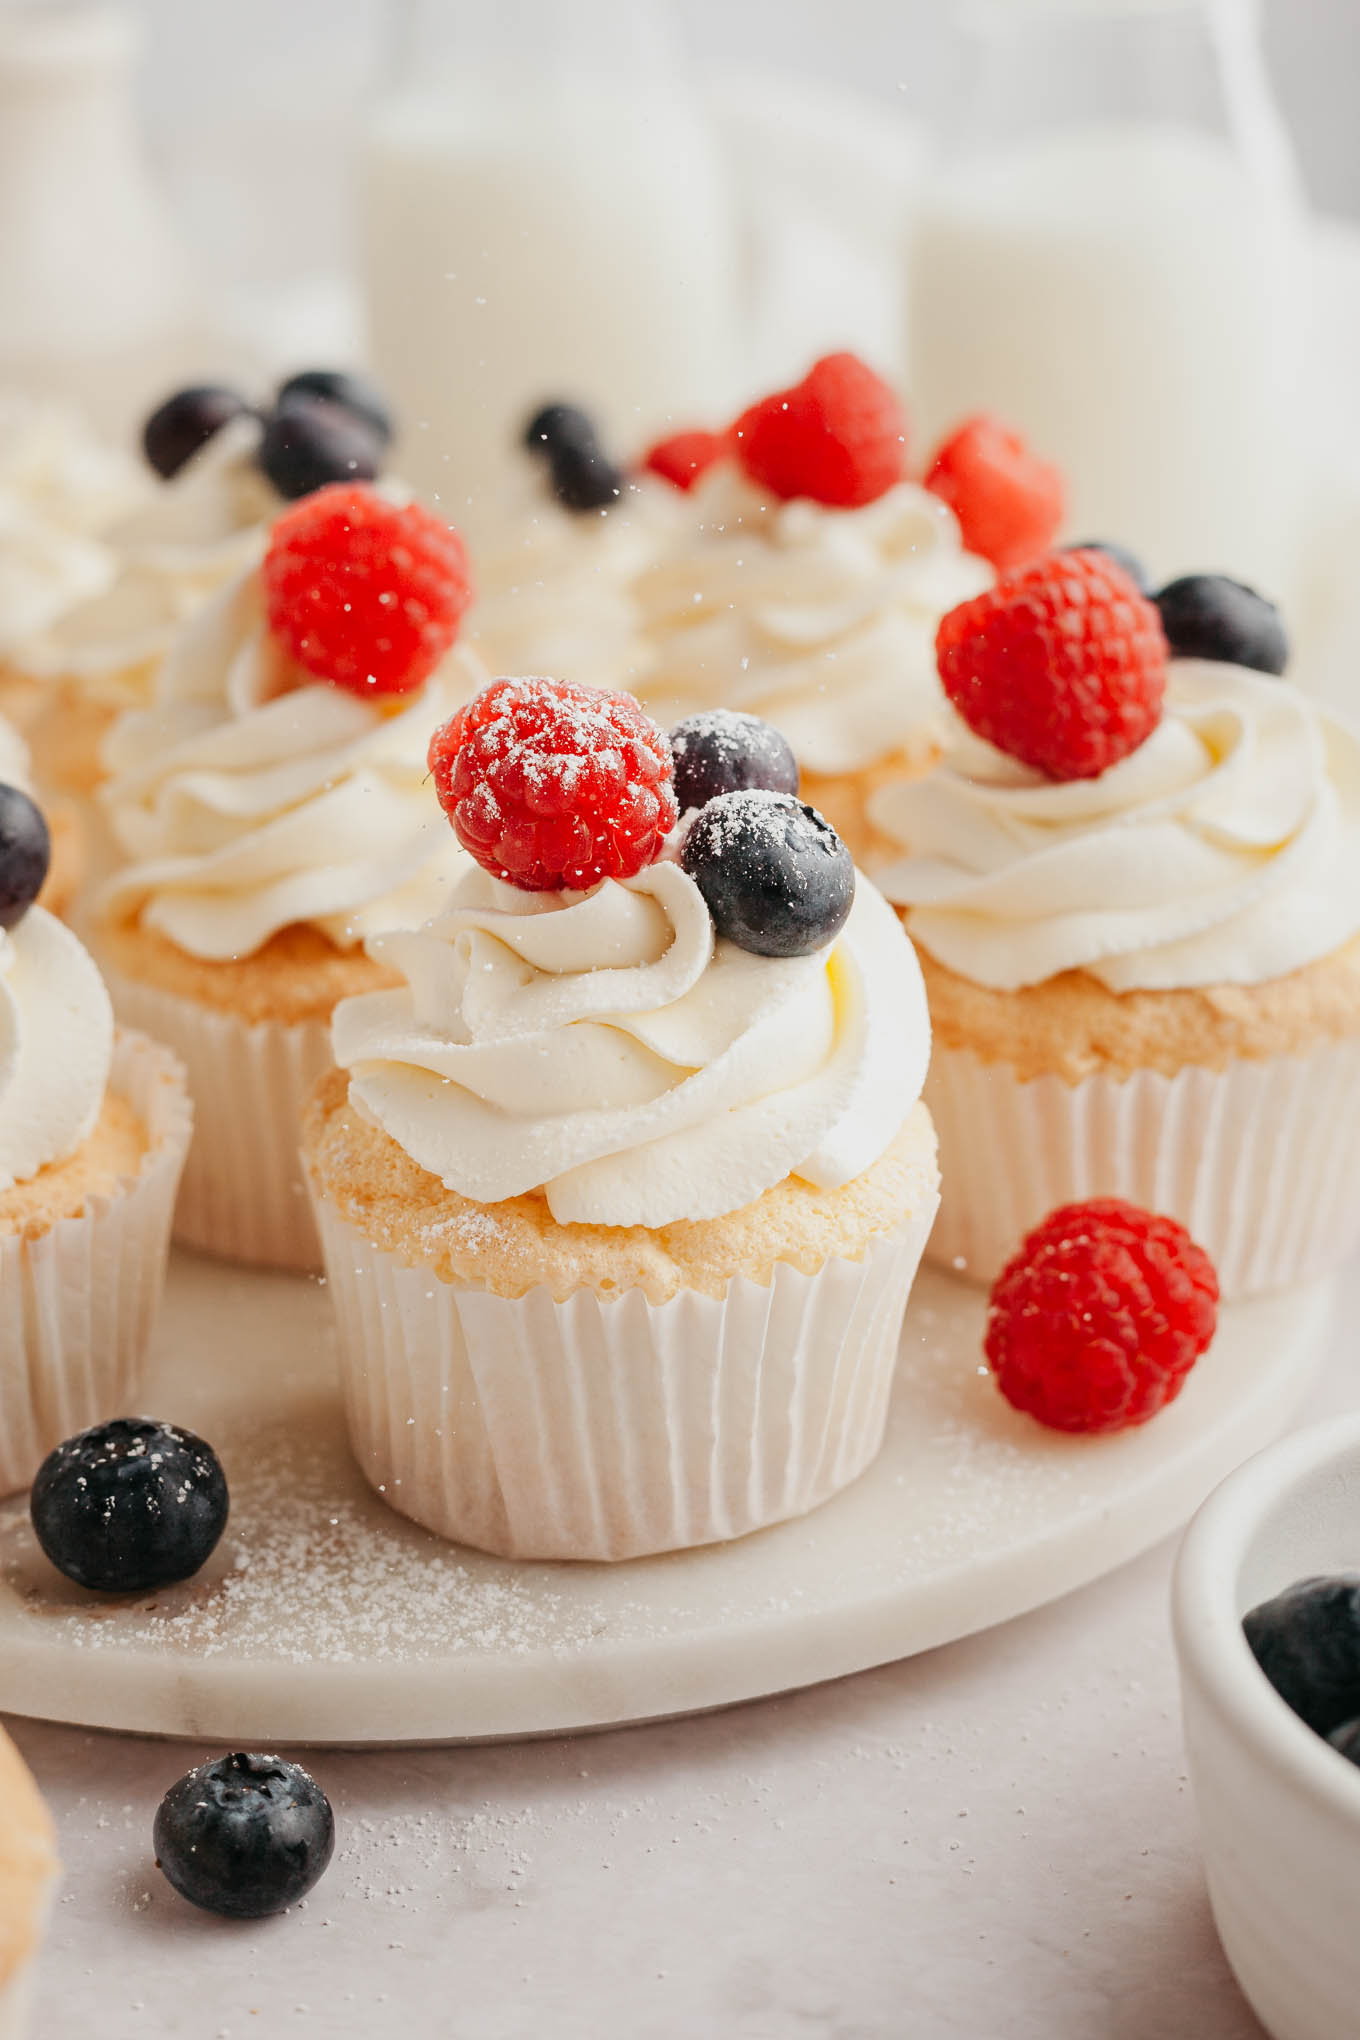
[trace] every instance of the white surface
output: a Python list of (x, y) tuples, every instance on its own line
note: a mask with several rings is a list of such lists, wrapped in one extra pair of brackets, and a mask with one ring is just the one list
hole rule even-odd
[[(58, 1814), (68, 1877), (41, 1975), (40, 2040), (371, 2040), (388, 2032), (436, 2040), (986, 2040), (1261, 2040), (1213, 1936), (1182, 1754), (1166, 1608), (1170, 1544), (1100, 1583), (997, 1631), (860, 1677), (725, 1713), (583, 1739), (440, 1751), (319, 1755), (315, 1761), (341, 1824), (337, 1860), (306, 1906), (272, 1925), (233, 1927), (190, 1913), (153, 1870), (149, 1828), (159, 1795), (201, 1751), (15, 1722), (9, 1725)], [(1360, 1269), (1348, 1280), (1315, 1415), (1360, 1403), (1352, 1325), (1360, 1308)]]
[(1277, 1432), (1301, 1395), (1330, 1301), (1326, 1287), (1232, 1308), (1177, 1403), (1149, 1426), (1097, 1441), (1051, 1434), (1006, 1406), (980, 1364), (984, 1295), (941, 1274), (926, 1273), (912, 1295), (884, 1454), (857, 1484), (810, 1516), (728, 1545), (609, 1566), (516, 1564), (446, 1544), (392, 1514), (363, 1484), (342, 1441), (327, 1302), (317, 1286), (183, 1257), (174, 1266), (142, 1408), (197, 1428), (220, 1448), (233, 1495), (233, 1517), (218, 1552), (197, 1579), (146, 1602), (96, 1603), (57, 1577), (35, 1547), (22, 1496), (0, 1507), (0, 1707), (53, 1719), (259, 1745), (291, 1740), (361, 1743), (522, 1735), (676, 1714), (805, 1684), (914, 1652), (1003, 1620), (1115, 1566), (1184, 1520), (1222, 1475)]
[(1360, 1773), (1296, 1718), (1261, 1677), (1242, 1635), (1241, 1616), (1260, 1601), (1306, 1576), (1354, 1570), (1360, 1562), (1360, 1420), (1354, 1416), (1294, 1435), (1259, 1456), (1216, 1492), (1185, 1539), (1173, 1589), (1176, 1644), (1181, 1664), (1186, 1740), (1215, 1915), (1241, 1985), (1276, 2040), (1332, 2040), (1352, 2028), (1360, 1995), (1360, 1948), (1355, 1933), (1356, 1864), (1360, 1854)]

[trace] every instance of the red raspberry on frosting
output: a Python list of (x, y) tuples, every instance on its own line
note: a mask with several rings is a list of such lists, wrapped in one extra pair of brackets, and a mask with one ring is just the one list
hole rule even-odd
[(998, 748), (1056, 782), (1095, 777), (1142, 745), (1161, 720), (1166, 684), (1167, 646), (1158, 611), (1108, 553), (1087, 549), (1053, 554), (999, 580), (996, 586), (945, 614), (936, 635), (937, 666), (948, 697), (970, 727)]
[(924, 477), (924, 486), (948, 504), (957, 518), (965, 548), (1003, 570), (1018, 566), (1044, 553), (1053, 542), (1063, 519), (1065, 493), (1062, 472), (1033, 454), (1019, 435), (990, 414), (979, 414), (966, 420), (938, 447)]
[(654, 860), (678, 818), (669, 739), (631, 696), (542, 678), (494, 680), (434, 733), (427, 756), (441, 804), (463, 846), (492, 875), (524, 890), (587, 889), (605, 878), (629, 878)]
[(853, 508), (874, 501), (904, 477), (906, 458), (906, 421), (891, 387), (854, 354), (843, 352), (822, 357), (799, 384), (765, 398), (744, 412), (733, 429), (739, 461), (749, 478), (781, 499), (807, 497), (832, 507)]
[(696, 429), (676, 433), (653, 444), (643, 456), (642, 466), (684, 492), (691, 490), (700, 477), (729, 449), (729, 435)]
[(1217, 1321), (1218, 1281), (1210, 1259), (1178, 1223), (1113, 1198), (1068, 1205), (1053, 1212), (1025, 1239), (992, 1288), (984, 1351), (1006, 1400), (1051, 1428), (1073, 1432), (1107, 1432), (1146, 1422), (1179, 1394), (1191, 1367), (1212, 1341)]
[(269, 630), (298, 665), (314, 677), (362, 695), (400, 695), (420, 687), (453, 644), (472, 593), (467, 554), (459, 534), (419, 504), (396, 505), (364, 485), (336, 483), (307, 496), (275, 522), (261, 571)]

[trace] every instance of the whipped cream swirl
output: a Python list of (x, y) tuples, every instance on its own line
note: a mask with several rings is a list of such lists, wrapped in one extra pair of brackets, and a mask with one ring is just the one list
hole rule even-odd
[(1287, 683), (1222, 664), (1180, 659), (1171, 664), (1166, 716), (1141, 748), (1095, 779), (1054, 784), (1027, 770), (959, 726), (942, 766), (921, 782), (884, 786), (869, 805), (876, 826), (910, 852), (875, 873), (887, 896), (909, 909), (908, 930), (941, 964), (978, 983), (1005, 991), (1035, 985), (1067, 970), (1083, 969), (1114, 991), (1267, 983), (1318, 960), (1360, 933), (1360, 739)]
[(716, 938), (702, 894), (678, 864), (662, 861), (625, 882), (606, 880), (589, 894), (524, 894), (470, 868), (447, 911), (425, 929), (371, 941), (369, 951), (402, 974), (402, 987), (340, 1002), (333, 1023), (335, 1060), (351, 1072), (351, 1097), (420, 1165), (458, 1193), (487, 1204), (542, 1188), (558, 1222), (656, 1226), (719, 1216), (747, 1204), (791, 1173), (821, 1187), (839, 1186), (869, 1167), (893, 1141), (922, 1088), (930, 1032), (918, 963), (887, 903), (862, 879), (848, 923), (824, 951), (792, 960), (758, 957)]
[(908, 482), (897, 485), (872, 504), (853, 510), (831, 509), (807, 499), (766, 500), (726, 462), (700, 480), (688, 499), (692, 518), (685, 538), (635, 585), (652, 654), (637, 688), (652, 713), (665, 725), (708, 706), (752, 711), (782, 729), (802, 764), (827, 774), (859, 769), (891, 754), (932, 723), (943, 707), (933, 651), (939, 616), (992, 583), (991, 567), (962, 550), (954, 515), (936, 496)]
[(44, 1168), (67, 1158), (89, 1137), (99, 1117), (112, 1064), (114, 1025), (109, 997), (95, 964), (70, 929), (36, 905), (10, 931), (0, 930), (0, 1193), (32, 1178)]
[(252, 954), (286, 926), (309, 923), (342, 948), (379, 929), (418, 925), (441, 907), (466, 859), (432, 795), (425, 758), (430, 735), (485, 679), (476, 661), (457, 647), (418, 692), (378, 702), (309, 678), (291, 667), (267, 630), (258, 573), (252, 570), (218, 593), (177, 639), (158, 676), (156, 706), (122, 716), (104, 744), (111, 778), (101, 792), (120, 846), (132, 863), (105, 887), (104, 908), (115, 919), (137, 917), (198, 958), (220, 960)]

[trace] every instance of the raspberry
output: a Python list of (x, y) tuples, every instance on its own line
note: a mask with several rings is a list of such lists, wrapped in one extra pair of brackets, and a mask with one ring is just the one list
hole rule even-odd
[(451, 647), (472, 594), (466, 550), (458, 534), (419, 504), (395, 505), (365, 486), (337, 482), (308, 496), (275, 522), (262, 570), (269, 629), (294, 660), (311, 675), (362, 695), (402, 695), (420, 686)]
[(648, 449), (642, 460), (642, 468), (659, 476), (681, 491), (688, 492), (702, 475), (728, 450), (729, 435), (696, 429), (680, 432), (657, 442)]
[(1003, 1394), (1011, 1404), (1052, 1428), (1074, 1432), (1107, 1432), (1146, 1422), (1179, 1394), (1190, 1368), (1214, 1338), (1219, 1291), (1210, 1259), (1178, 1223), (1117, 1199), (1098, 1199), (1056, 1209), (1025, 1239), (992, 1288), (984, 1350)]
[(631, 696), (542, 678), (494, 680), (435, 732), (427, 756), (441, 804), (463, 846), (491, 874), (523, 890), (587, 889), (602, 879), (631, 877), (655, 859), (678, 818), (669, 739)]
[(1003, 571), (1030, 561), (1049, 549), (1062, 521), (1066, 501), (1062, 473), (1033, 454), (1019, 435), (993, 416), (979, 414), (966, 420), (938, 447), (924, 478), (924, 486), (948, 504), (957, 518), (965, 547)]
[(853, 508), (874, 501), (904, 477), (906, 458), (904, 415), (891, 388), (857, 356), (844, 351), (821, 358), (800, 384), (766, 398), (743, 413), (733, 429), (740, 463), (751, 479), (780, 498), (807, 497), (832, 507)]
[(1141, 746), (1160, 721), (1166, 684), (1167, 646), (1157, 610), (1110, 555), (1089, 549), (1053, 554), (999, 580), (994, 588), (946, 613), (937, 629), (936, 648), (940, 677), (949, 698), (971, 728), (996, 747), (1055, 781), (1093, 778)]

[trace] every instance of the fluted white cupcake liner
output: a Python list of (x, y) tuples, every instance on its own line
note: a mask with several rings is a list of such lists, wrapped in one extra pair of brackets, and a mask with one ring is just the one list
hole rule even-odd
[(118, 1033), (108, 1088), (132, 1107), (146, 1127), (149, 1144), (138, 1173), (109, 1193), (90, 1197), (82, 1214), (60, 1220), (37, 1238), (0, 1237), (0, 1495), (25, 1487), (51, 1448), (91, 1424), (129, 1412), (135, 1400), (164, 1282), (175, 1196), (193, 1124), (181, 1065), (163, 1046), (136, 1033)]
[(1009, 1068), (936, 1043), (924, 1094), (936, 1124), (944, 1194), (928, 1257), (981, 1283), (992, 1280), (1028, 1231), (1058, 1205), (1095, 1196), (1114, 1195), (1178, 1219), (1212, 1257), (1226, 1299), (1277, 1291), (1322, 1275), (1340, 1264), (1360, 1239), (1360, 1042), (1360, 1036), (1319, 1046), (1307, 1055), (1235, 1061), (1221, 1070), (1187, 1066), (1172, 1077), (1145, 1070), (1120, 1079), (1097, 1075), (1072, 1085), (1051, 1074), (1021, 1082)]
[(110, 971), (106, 974), (117, 1015), (172, 1047), (185, 1065), (195, 1112), (195, 1130), (175, 1212), (174, 1235), (178, 1242), (233, 1262), (310, 1272), (321, 1268), (320, 1248), (299, 1158), (299, 1132), (304, 1102), (319, 1077), (332, 1065), (329, 1027), (324, 1021), (253, 1023)]
[(321, 1200), (318, 1217), (335, 1313), (352, 1450), (369, 1481), (398, 1511), (453, 1541), (516, 1558), (616, 1560), (729, 1539), (811, 1510), (863, 1473), (881, 1447), (905, 1304), (934, 1215), (934, 1203), (872, 1241), (861, 1261), (831, 1260), (814, 1276), (779, 1263), (768, 1286), (735, 1276), (722, 1301), (687, 1291), (657, 1306), (635, 1290), (606, 1298), (586, 1289), (559, 1303), (542, 1287), (514, 1300), (441, 1279), (377, 1247)]

